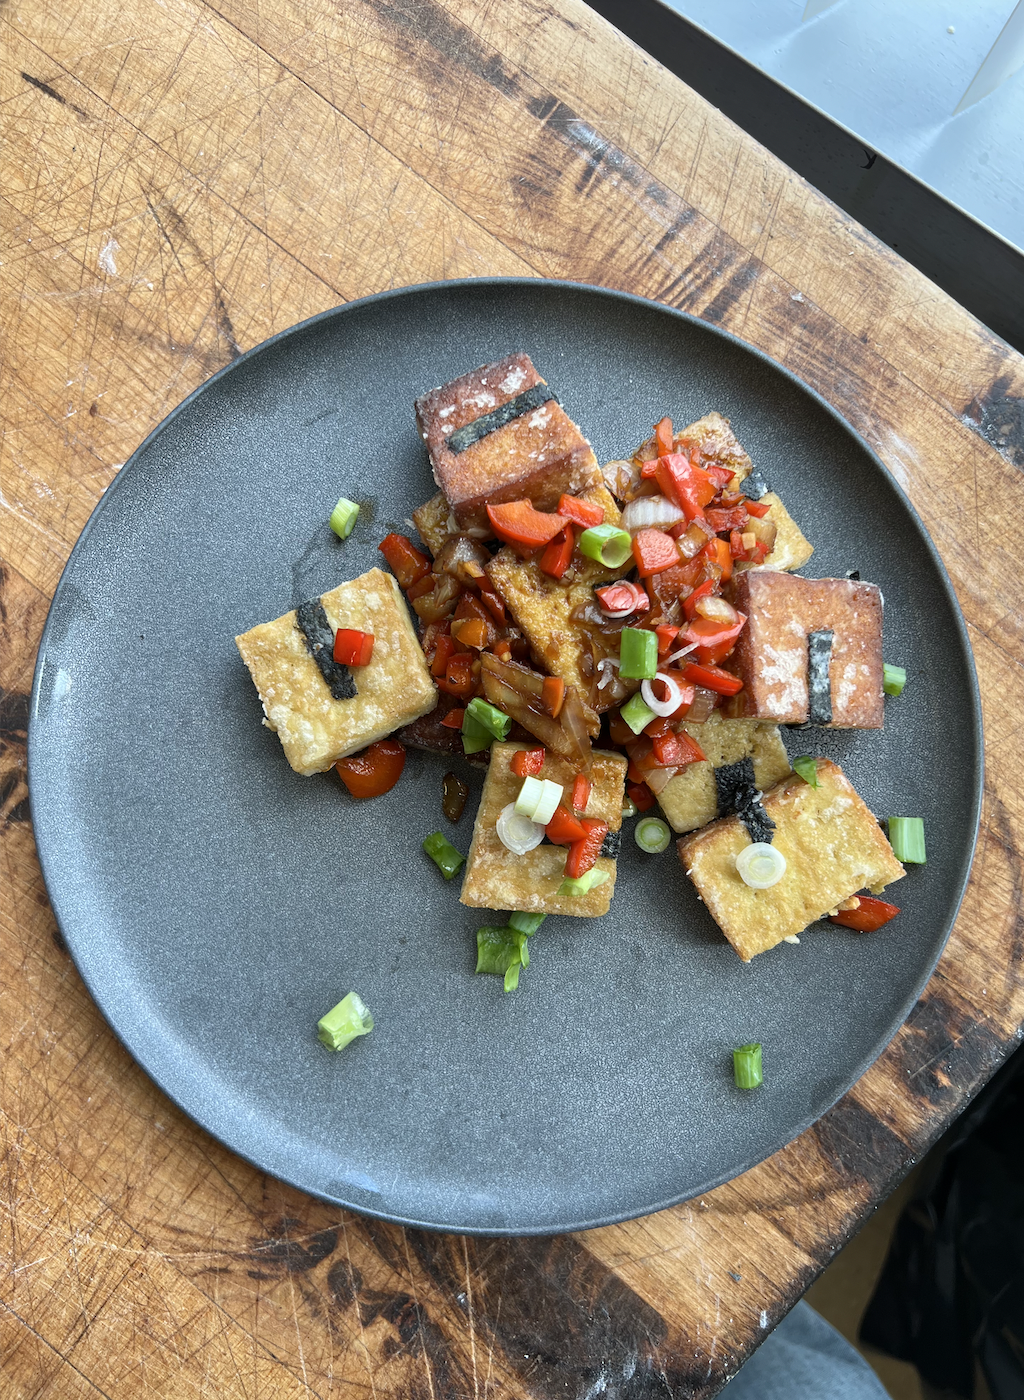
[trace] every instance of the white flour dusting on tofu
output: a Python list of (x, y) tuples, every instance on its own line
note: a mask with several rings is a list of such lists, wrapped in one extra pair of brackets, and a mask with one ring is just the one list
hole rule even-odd
[(499, 385), (500, 392), (513, 395), (518, 391), (526, 376), (526, 370), (521, 366), (514, 367)]
[(528, 420), (528, 426), (531, 428), (540, 429), (546, 427), (550, 419), (550, 412), (545, 406), (534, 411), (530, 416)]

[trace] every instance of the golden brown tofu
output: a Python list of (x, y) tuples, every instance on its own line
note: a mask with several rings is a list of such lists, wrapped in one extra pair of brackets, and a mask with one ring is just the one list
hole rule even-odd
[(277, 733), (291, 768), (304, 776), (326, 770), (340, 758), (357, 751), (434, 708), (438, 696), (395, 578), (377, 568), (324, 594), (320, 600), (332, 631), (345, 627), (373, 634), (375, 646), (368, 666), (350, 668), (357, 693), (350, 699), (335, 699), (310, 652), (293, 610), (273, 621), (257, 625), (234, 639), (262, 700), (266, 725)]
[(718, 798), (714, 769), (738, 762), (748, 756), (752, 759), (756, 786), (763, 791), (777, 783), (790, 772), (790, 765), (777, 725), (757, 721), (727, 719), (715, 710), (705, 723), (682, 726), (705, 753), (706, 762), (691, 763), (668, 783), (657, 799), (666, 819), (675, 831), (682, 833), (693, 831), (718, 817)]
[(794, 774), (764, 795), (764, 808), (776, 825), (772, 844), (785, 857), (786, 869), (780, 881), (766, 889), (752, 889), (743, 882), (736, 868), (736, 857), (750, 842), (748, 831), (738, 816), (726, 817), (677, 843), (681, 862), (714, 919), (744, 962), (804, 929), (865, 887), (876, 894), (905, 873), (877, 822), (838, 766), (827, 760), (817, 760), (817, 789)]
[(488, 527), (485, 505), (529, 498), (539, 510), (554, 511), (561, 493), (578, 494), (601, 483), (602, 477), (590, 444), (554, 398), (536, 405), (455, 452), (450, 445), (454, 435), (474, 424), (486, 427), (485, 420), (528, 391), (542, 389), (545, 383), (526, 354), (515, 353), (464, 375), (416, 399), (417, 424), (428, 450), (435, 480), (452, 508), (461, 529)]
[[(494, 556), (487, 568), (489, 578), (529, 642), (538, 662), (549, 672), (575, 687), (587, 710), (588, 725), (593, 735), (598, 732), (597, 712), (610, 706), (610, 702), (602, 704), (595, 682), (590, 637), (585, 620), (572, 615), (589, 606), (594, 609), (593, 587), (622, 574), (623, 570), (610, 570), (576, 552), (570, 568), (560, 581), (542, 572), (536, 559), (523, 560), (507, 545)], [(622, 517), (612, 496), (603, 485), (582, 493), (581, 499), (602, 504), (605, 511), (604, 522), (618, 525)]]
[(421, 538), (435, 558), (439, 555), (450, 537), (461, 532), (449, 505), (443, 494), (439, 492), (412, 513), (412, 519)]
[(738, 573), (749, 570), (765, 570), (788, 571), (798, 569), (809, 560), (814, 551), (813, 547), (803, 534), (776, 493), (768, 491), (761, 499), (762, 504), (766, 503), (770, 506), (768, 517), (776, 526), (776, 539), (771, 551), (760, 566), (738, 561), (734, 564), (734, 571)]
[[(545, 843), (524, 855), (515, 855), (502, 844), (496, 832), (496, 822), (504, 807), (515, 802), (524, 781), (509, 769), (512, 755), (526, 746), (506, 743), (494, 743), (474, 828), (460, 899), (465, 905), (490, 909), (595, 917), (607, 913), (615, 888), (616, 860), (599, 856), (595, 868), (606, 872), (610, 879), (580, 897), (558, 896), (556, 892), (562, 883), (568, 848)], [(590, 775), (593, 786), (585, 815), (606, 822), (611, 833), (620, 829), (627, 762), (624, 756), (595, 750)], [(538, 777), (559, 783), (570, 792), (577, 773), (567, 763), (548, 753)]]
[(803, 723), (809, 718), (808, 634), (821, 630), (833, 631), (829, 673), (833, 728), (881, 728), (883, 724), (882, 599), (877, 585), (846, 579), (810, 580), (782, 572), (759, 570), (740, 575), (734, 585), (734, 604), (748, 619), (735, 648), (724, 665), (744, 681), (744, 689), (726, 704), (725, 713), (732, 718), (759, 718), (781, 723)]

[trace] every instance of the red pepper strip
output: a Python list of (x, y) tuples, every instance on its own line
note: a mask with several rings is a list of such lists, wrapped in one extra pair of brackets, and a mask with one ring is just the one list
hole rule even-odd
[(593, 590), (602, 608), (609, 613), (630, 610), (638, 612), (648, 611), (650, 600), (646, 593), (637, 585), (629, 582), (621, 582)]
[(711, 596), (717, 593), (719, 588), (719, 581), (714, 578), (709, 578), (695, 588), (693, 592), (681, 602), (684, 615), (688, 620), (692, 620), (696, 615), (696, 605), (703, 598)]
[(671, 732), (672, 725), (672, 721), (670, 716), (659, 717), (657, 717), (644, 727), (642, 733), (653, 740), (658, 737), (666, 735)]
[(725, 487), (732, 480), (735, 473), (732, 468), (722, 466), (709, 462), (702, 467), (720, 489)]
[(586, 840), (587, 832), (581, 822), (560, 803), (545, 829), (548, 839), (555, 844), (568, 845)]
[(743, 689), (743, 682), (736, 676), (716, 666), (690, 663), (683, 667), (683, 675), (686, 680), (696, 685), (725, 696), (733, 696)]
[(537, 775), (543, 766), (545, 755), (545, 750), (542, 746), (531, 749), (517, 751), (512, 757), (510, 764), (510, 770), (515, 776), (523, 778)]
[(763, 518), (769, 514), (771, 507), (771, 503), (757, 502), (747, 499), (745, 505), (748, 515), (759, 518)]
[(713, 500), (719, 490), (708, 474), (700, 468), (693, 466), (688, 458), (677, 452), (658, 458), (656, 476), (664, 494), (681, 508), (689, 520), (700, 519), (706, 506)]
[(697, 617), (690, 624), (684, 634), (684, 643), (698, 642), (694, 660), (701, 665), (717, 666), (733, 649), (746, 621), (746, 615), (737, 612), (738, 621), (734, 624), (723, 624), (707, 618)]
[(585, 831), (584, 838), (573, 843), (570, 847), (564, 873), (567, 878), (577, 878), (592, 868), (595, 864), (609, 829), (605, 822), (583, 817), (580, 822)]
[(461, 729), (465, 712), (463, 708), (455, 707), (448, 712), (441, 720), (441, 725), (455, 729)]
[(436, 677), (445, 675), (448, 662), (455, 653), (455, 647), (454, 642), (450, 635), (443, 635), (438, 638), (436, 651), (431, 667), (432, 674)]
[(641, 479), (652, 479), (656, 477), (658, 459), (654, 458), (644, 462), (641, 466)]
[(378, 547), (402, 588), (407, 589), (431, 571), (431, 562), (427, 555), (415, 547), (407, 537), (396, 533), (389, 533)]
[(843, 910), (829, 917), (831, 922), (863, 932), (871, 932), (881, 927), (900, 912), (899, 907), (873, 897), (861, 895), (859, 899), (859, 907), (855, 909)]
[(489, 584), (481, 584), (480, 591), (480, 599), (498, 623), (503, 626), (506, 622), (506, 609), (504, 601), (498, 593), (491, 588)]
[(558, 677), (546, 677), (543, 682), (541, 699), (543, 705), (553, 719), (557, 719), (564, 703), (565, 689), (565, 681)]
[(469, 653), (457, 653), (451, 657), (446, 666), (445, 676), (437, 679), (439, 686), (450, 694), (466, 699), (472, 697), (475, 687), (475, 681), (472, 670), (474, 657)]
[(373, 635), (359, 630), (347, 629), (340, 629), (335, 633), (333, 656), (335, 662), (351, 666), (366, 666), (371, 659), (375, 640)]
[(705, 760), (705, 755), (697, 743), (684, 731), (680, 733), (671, 732), (653, 738), (653, 753), (659, 767), (681, 767), (693, 762)]
[(674, 540), (664, 532), (656, 529), (641, 529), (634, 535), (632, 543), (633, 553), (637, 566), (639, 577), (645, 578), (673, 567), (680, 562), (679, 550)]
[(565, 528), (565, 520), (557, 514), (538, 512), (528, 499), (486, 507), (488, 517), (496, 535), (505, 542), (531, 549), (543, 547)]
[(655, 803), (655, 798), (645, 783), (641, 782), (627, 782), (626, 787), (627, 795), (640, 813), (651, 809)]
[(706, 517), (713, 530), (718, 534), (736, 529), (742, 531), (746, 528), (749, 517), (747, 510), (742, 506), (737, 506), (731, 509), (722, 509), (709, 507), (706, 512)]
[(437, 578), (429, 572), (408, 585), (405, 590), (409, 601), (413, 602), (433, 591), (437, 582)]
[(655, 425), (654, 432), (655, 445), (659, 456), (664, 456), (672, 453), (674, 449), (673, 436), (673, 426), (671, 418), (666, 416)]
[(586, 810), (592, 791), (592, 783), (584, 774), (578, 774), (574, 781), (571, 797), (571, 806), (576, 813), (582, 813)]
[(376, 742), (360, 753), (338, 760), (335, 766), (340, 777), (354, 798), (367, 798), (386, 793), (396, 784), (404, 768), (406, 752), (402, 744), (392, 739), (385, 739)]
[(662, 623), (654, 629), (658, 640), (658, 657), (666, 656), (671, 648), (672, 644), (679, 632), (679, 627)]
[(588, 501), (563, 493), (560, 497), (557, 509), (558, 514), (585, 529), (594, 527), (603, 523), (605, 514), (604, 507), (597, 503)]
[(720, 582), (726, 582), (732, 577), (733, 569), (733, 562), (731, 550), (728, 541), (716, 538), (709, 541), (702, 552), (703, 556), (718, 564), (722, 571)]
[(549, 542), (541, 555), (539, 567), (542, 572), (556, 579), (561, 579), (571, 560), (575, 544), (573, 527), (570, 523), (563, 531)]
[(476, 618), (456, 620), (452, 625), (452, 637), (463, 646), (479, 650), (484, 648), (487, 643), (487, 625), (483, 620)]

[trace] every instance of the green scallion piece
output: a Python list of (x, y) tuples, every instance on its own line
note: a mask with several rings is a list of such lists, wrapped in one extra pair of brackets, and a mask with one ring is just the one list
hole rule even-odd
[(793, 770), (809, 785), (813, 788), (817, 788), (819, 784), (817, 776), (817, 761), (813, 756), (803, 755), (792, 760)]
[(671, 831), (667, 824), (661, 819), (654, 817), (646, 817), (637, 824), (634, 834), (636, 843), (644, 852), (655, 854), (664, 851), (668, 846), (671, 839)]
[(895, 696), (901, 695), (905, 686), (907, 677), (905, 669), (888, 663), (883, 663), (883, 690), (886, 695)]
[(628, 796), (624, 798), (622, 806), (622, 819), (630, 818), (636, 815), (638, 811), (636, 804)]
[(655, 713), (647, 704), (643, 698), (642, 694), (638, 691), (621, 707), (620, 712), (621, 716), (633, 732), (638, 735), (656, 717)]
[(488, 926), (477, 930), (477, 942), (478, 956), (476, 972), (504, 976), (504, 991), (509, 992), (517, 989), (520, 969), (529, 965), (528, 934), (513, 928)]
[(437, 831), (425, 838), (422, 844), (425, 852), (437, 865), (446, 879), (450, 880), (456, 874), (465, 862), (465, 857), (458, 852), (441, 832)]
[(649, 630), (626, 627), (621, 630), (619, 675), (623, 679), (652, 679), (656, 676), (658, 655), (656, 632)]
[(509, 918), (509, 927), (530, 936), (534, 935), (547, 916), (543, 913), (529, 913), (521, 911), (514, 911)]
[(359, 511), (359, 505), (345, 498), (341, 498), (338, 502), (331, 514), (329, 523), (331, 528), (340, 539), (345, 539), (352, 533)]
[(917, 817), (889, 817), (887, 822), (888, 830), (888, 838), (897, 859), (903, 863), (926, 864), (926, 850), (923, 818)]
[(464, 714), (461, 732), (465, 754), (470, 754), (479, 752), (489, 747), (494, 740), (494, 734), (480, 722), (467, 707)]
[(763, 1079), (762, 1068), (762, 1047), (760, 1043), (751, 1043), (733, 1050), (734, 1075), (736, 1086), (742, 1089), (753, 1089), (761, 1085)]
[(495, 739), (505, 741), (510, 730), (512, 721), (510, 716), (480, 697), (475, 697), (469, 703), (465, 711), (463, 725), (465, 729), (465, 719), (471, 716)]
[(628, 531), (608, 523), (585, 529), (579, 539), (578, 546), (584, 555), (611, 569), (619, 569), (627, 560), (632, 558), (632, 540)]
[(373, 1016), (356, 992), (352, 991), (318, 1021), (317, 1030), (319, 1040), (331, 1050), (340, 1050), (354, 1039), (370, 1032), (374, 1024)]
[(592, 889), (606, 882), (610, 877), (606, 871), (593, 868), (579, 877), (564, 879), (556, 892), (558, 896), (575, 898), (584, 896)]

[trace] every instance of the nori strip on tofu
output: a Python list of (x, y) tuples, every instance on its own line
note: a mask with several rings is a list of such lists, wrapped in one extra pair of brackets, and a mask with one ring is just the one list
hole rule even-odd
[(296, 611), (296, 625), (304, 635), (307, 648), (313, 657), (334, 699), (341, 700), (355, 698), (357, 690), (349, 669), (345, 664), (335, 662), (333, 656), (334, 636), (320, 598), (300, 604)]
[(549, 401), (560, 402), (556, 394), (545, 384), (537, 384), (493, 411), (469, 423), (452, 433), (446, 440), (446, 445), (453, 454), (459, 454), (486, 436)]
[(753, 759), (748, 756), (732, 764), (722, 766), (714, 769), (718, 804), (718, 816), (724, 816), (734, 812), (744, 822), (752, 841), (771, 844), (776, 825), (764, 810), (754, 778)]
[(600, 856), (616, 859), (620, 853), (621, 843), (621, 830), (607, 833), (599, 853)]
[(759, 469), (755, 467), (740, 484), (739, 489), (740, 493), (749, 499), (758, 501), (768, 492), (769, 488)]
[(814, 725), (830, 725), (833, 719), (830, 673), (830, 663), (834, 632), (828, 628), (808, 633), (808, 721)]

